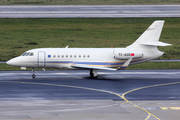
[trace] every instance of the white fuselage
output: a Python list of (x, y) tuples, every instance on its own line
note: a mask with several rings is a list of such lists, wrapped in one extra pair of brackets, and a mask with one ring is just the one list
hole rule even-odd
[(9, 64), (15, 66), (23, 67), (36, 68), (53, 68), (74, 69), (78, 69), (71, 66), (74, 65), (84, 65), (101, 67), (112, 68), (117, 68), (124, 64), (130, 56), (131, 58), (132, 56), (132, 62), (131, 60), (130, 64), (134, 64), (144, 62), (153, 59), (162, 55), (163, 55), (163, 52), (157, 51), (156, 52), (150, 51), (146, 52), (142, 51), (137, 51), (125, 48), (41, 48), (37, 49), (34, 49), (27, 51), (21, 56), (14, 58), (7, 62)]

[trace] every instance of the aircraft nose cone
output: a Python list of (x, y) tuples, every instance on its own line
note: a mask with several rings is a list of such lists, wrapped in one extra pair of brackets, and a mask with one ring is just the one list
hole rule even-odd
[(15, 57), (17, 58), (14, 58), (6, 62), (6, 64), (14, 66), (19, 66), (20, 62), (19, 57)]
[(12, 59), (8, 61), (7, 60), (6, 64), (10, 65), (14, 65), (12, 64), (14, 63)]

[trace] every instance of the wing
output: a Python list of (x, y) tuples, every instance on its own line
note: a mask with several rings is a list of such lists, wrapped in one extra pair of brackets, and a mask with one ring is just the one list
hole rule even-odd
[(107, 70), (116, 71), (118, 69), (104, 67), (100, 67), (88, 65), (74, 64), (76, 65), (73, 65), (70, 67), (82, 69), (86, 69), (91, 70), (91, 69), (102, 70)]
[(132, 59), (132, 57), (128, 59), (123, 65), (116, 69), (115, 68), (101, 67), (98, 66), (97, 68), (97, 66), (87, 65), (75, 64), (70, 67), (81, 69), (85, 69), (92, 70), (90, 69), (101, 70), (109, 70), (113, 71), (122, 70), (126, 69), (130, 63)]

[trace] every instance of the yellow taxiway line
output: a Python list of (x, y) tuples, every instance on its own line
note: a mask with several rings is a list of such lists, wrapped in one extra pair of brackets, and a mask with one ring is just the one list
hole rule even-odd
[[(149, 115), (144, 119), (147, 120), (151, 117), (149, 116), (152, 116), (156, 118), (156, 119), (161, 120), (161, 119), (156, 116), (143, 108), (135, 104), (134, 104), (130, 101), (125, 98), (125, 95), (131, 92), (134, 92), (135, 91), (144, 89), (149, 88), (161, 86), (170, 85), (176, 84), (180, 84), (180, 82), (167, 83), (163, 84), (159, 84), (148, 86), (137, 88), (126, 92), (121, 95), (110, 91), (103, 90), (91, 88), (83, 87), (76, 86), (64, 85), (51, 84), (47, 83), (42, 83), (28, 82), (12, 81), (0, 81), (1, 82), (5, 82), (16, 83), (29, 84), (44, 85), (52, 86), (67, 87), (72, 88), (83, 89), (95, 91), (107, 93), (115, 95), (123, 99), (124, 101), (125, 99), (125, 103), (122, 104), (124, 104), (128, 103), (131, 104), (136, 107), (147, 113)], [(100, 108), (104, 107), (108, 107), (108, 106), (99, 106)], [(118, 104), (113, 104), (115, 105), (109, 105), (109, 107), (112, 106), (117, 105)], [(91, 108), (88, 109), (96, 108), (99, 108), (97, 107), (93, 107)], [(81, 108), (83, 111), (83, 109), (87, 109), (88, 108)], [(169, 108), (171, 109), (170, 106)]]

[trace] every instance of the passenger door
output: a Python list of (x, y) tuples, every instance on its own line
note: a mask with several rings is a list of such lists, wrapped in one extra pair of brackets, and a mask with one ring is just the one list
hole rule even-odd
[(45, 57), (45, 52), (41, 51), (39, 52), (38, 53), (38, 66), (41, 67), (45, 67), (45, 60), (46, 62)]

